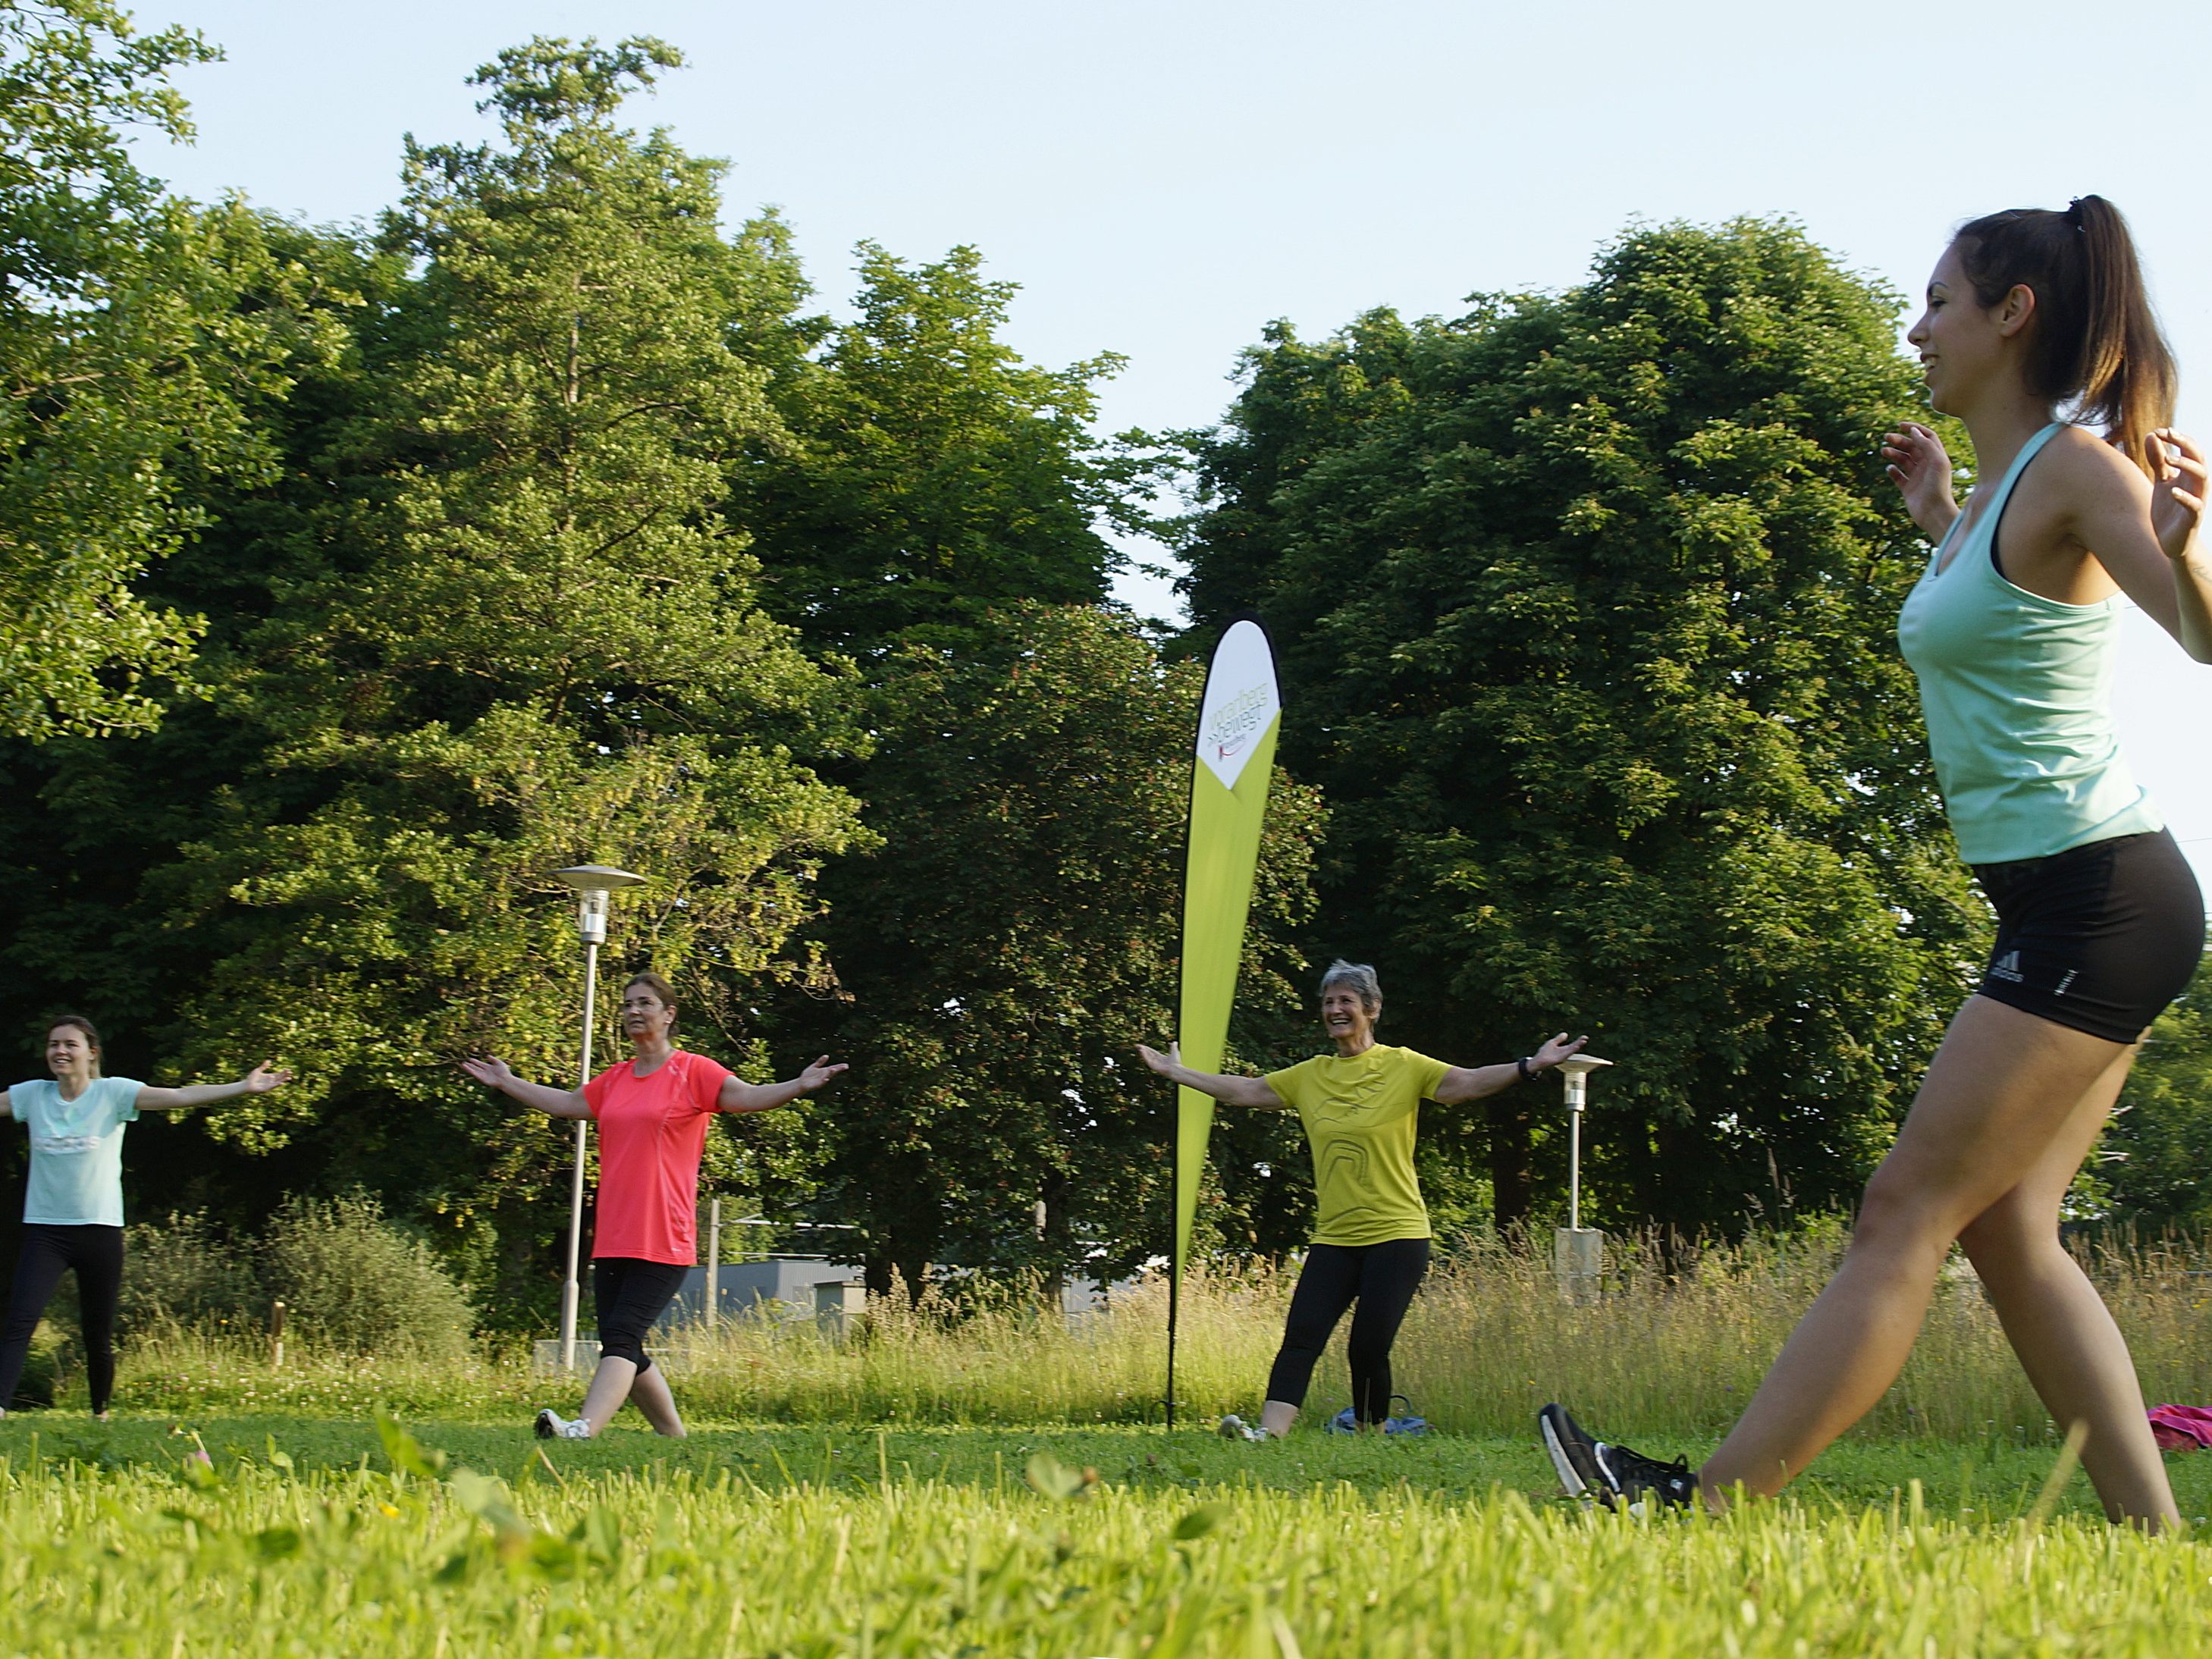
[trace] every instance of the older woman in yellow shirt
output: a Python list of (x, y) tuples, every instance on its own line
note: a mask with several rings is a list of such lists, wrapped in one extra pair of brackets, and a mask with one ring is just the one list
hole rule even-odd
[(1259, 1427), (1249, 1428), (1235, 1417), (1224, 1419), (1224, 1433), (1264, 1440), (1285, 1434), (1299, 1414), (1315, 1365), (1345, 1311), (1357, 1303), (1349, 1339), (1353, 1423), (1361, 1429), (1384, 1424), (1392, 1396), (1390, 1349), (1429, 1261), (1431, 1234), (1413, 1163), (1419, 1107), (1424, 1099), (1450, 1105), (1484, 1097), (1556, 1066), (1583, 1046), (1561, 1032), (1525, 1059), (1480, 1067), (1460, 1067), (1373, 1038), (1382, 999), (1374, 968), (1339, 960), (1323, 975), (1320, 1008), (1323, 1027), (1337, 1050), (1260, 1079), (1199, 1073), (1182, 1065), (1175, 1047), (1164, 1054), (1140, 1044), (1137, 1053), (1155, 1072), (1228, 1104), (1296, 1110), (1305, 1129), (1313, 1158), (1317, 1214), (1311, 1244), (1293, 1295), (1282, 1346), (1272, 1370)]

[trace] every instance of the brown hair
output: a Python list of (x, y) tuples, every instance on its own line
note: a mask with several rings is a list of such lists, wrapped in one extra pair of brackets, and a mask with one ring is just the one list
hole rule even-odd
[(2118, 209), (2102, 197), (2077, 198), (2064, 211), (2018, 209), (1988, 215), (1963, 225), (1954, 236), (1963, 266), (1984, 308), (1994, 307), (2015, 285), (2031, 289), (2037, 301), (2025, 369), (2029, 392), (2056, 403), (2072, 403), (2076, 416), (2102, 425), (2109, 440), (2154, 478), (2148, 434), (2171, 423), (2177, 390), (2176, 367), (2148, 301), (2129, 228)]
[(676, 1020), (674, 1016), (678, 1005), (672, 988), (664, 978), (651, 969), (635, 971), (624, 981), (623, 989), (625, 996), (629, 989), (642, 985), (653, 992), (672, 1012), (671, 1030), (675, 1029)]
[(94, 1073), (98, 1073), (104, 1052), (102, 1042), (97, 1029), (89, 1018), (80, 1014), (64, 1012), (54, 1016), (45, 1023), (48, 1039), (55, 1030), (66, 1026), (73, 1027), (82, 1032), (93, 1052)]

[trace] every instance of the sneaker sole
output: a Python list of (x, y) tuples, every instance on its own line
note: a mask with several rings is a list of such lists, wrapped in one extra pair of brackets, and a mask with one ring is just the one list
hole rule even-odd
[(1560, 1483), (1571, 1497), (1580, 1498), (1593, 1496), (1591, 1490), (1575, 1468), (1549, 1416), (1540, 1416), (1540, 1427), (1545, 1445)]
[(533, 1421), (533, 1432), (537, 1438), (549, 1440), (558, 1437), (558, 1431), (550, 1419), (550, 1411), (542, 1411)]

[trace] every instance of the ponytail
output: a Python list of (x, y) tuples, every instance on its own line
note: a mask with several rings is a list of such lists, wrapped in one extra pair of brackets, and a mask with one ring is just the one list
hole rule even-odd
[(2075, 417), (2101, 425), (2109, 441), (2154, 477), (2149, 434), (2171, 423), (2177, 389), (2175, 364), (2150, 306), (2130, 234), (2120, 212), (2105, 198), (2093, 195), (2077, 198), (2063, 211), (2012, 209), (1971, 221), (1955, 234), (1962, 265), (1983, 307), (1995, 307), (2014, 287), (2025, 286), (2035, 294), (2036, 309), (2024, 368), (2028, 391), (2055, 404), (2071, 404)]

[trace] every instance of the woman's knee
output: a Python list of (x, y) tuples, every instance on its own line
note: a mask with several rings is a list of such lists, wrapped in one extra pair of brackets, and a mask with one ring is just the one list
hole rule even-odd
[(2056, 1213), (2032, 1213), (2024, 1205), (2002, 1200), (1962, 1228), (1957, 1240), (1978, 1275), (1987, 1280), (2051, 1265), (2066, 1257)]
[(1959, 1233), (1959, 1224), (1943, 1191), (1932, 1189), (1886, 1163), (1868, 1182), (1853, 1224), (1849, 1249), (1854, 1255), (1930, 1256), (1939, 1260)]

